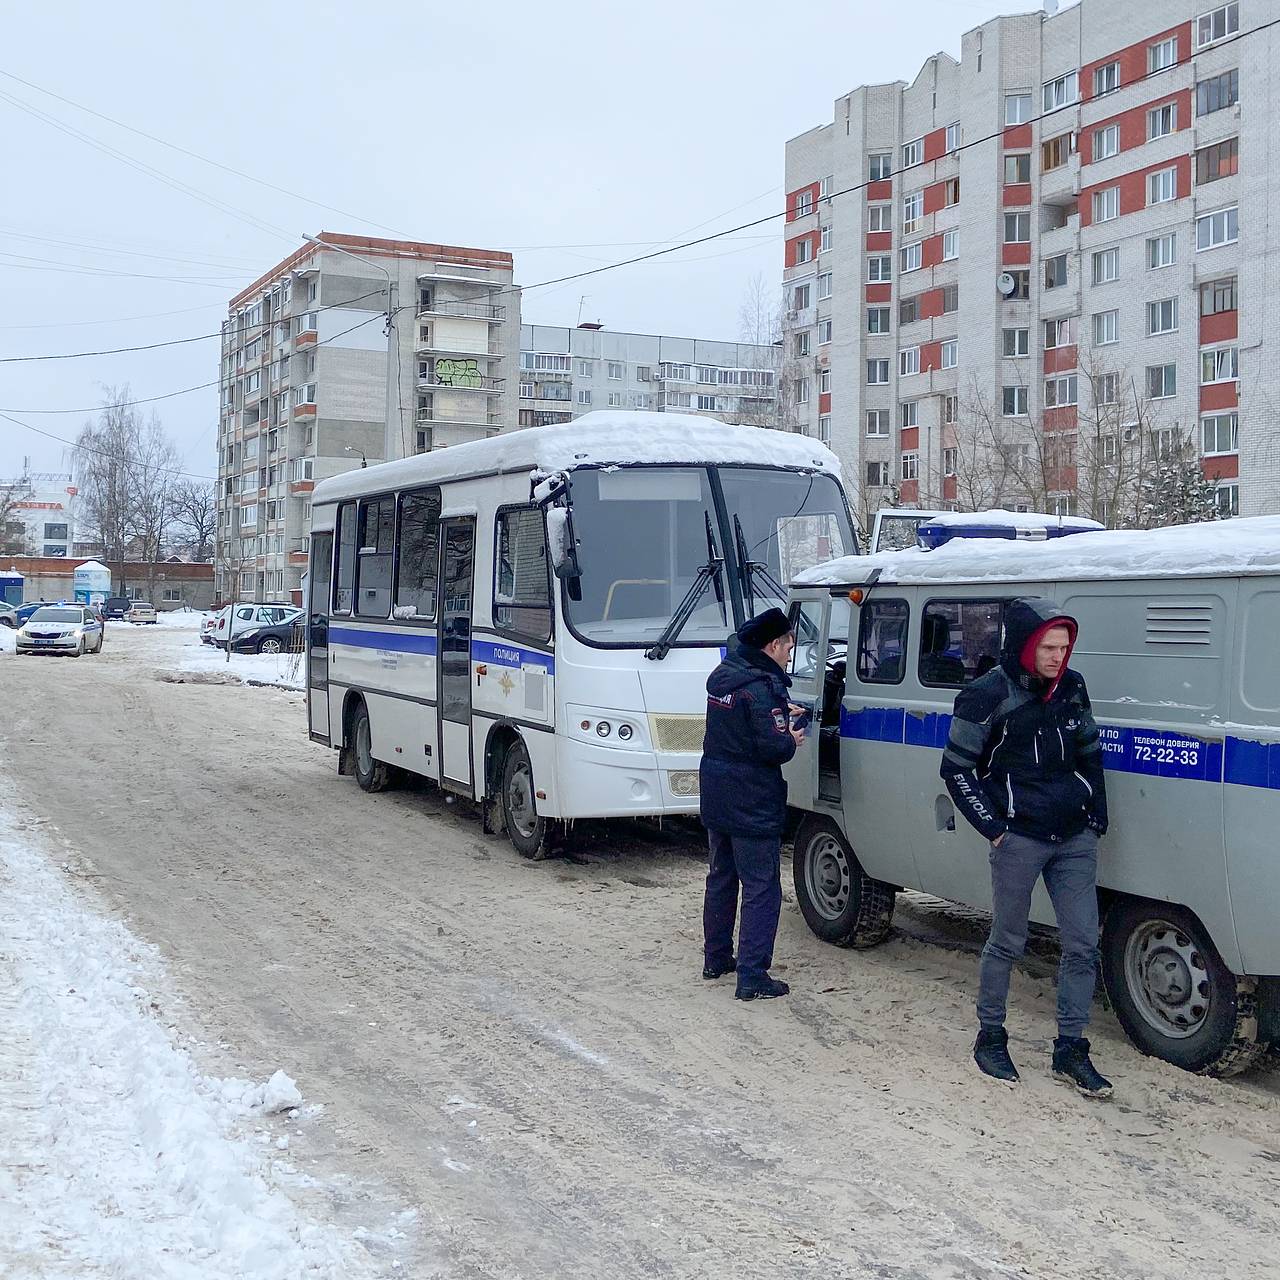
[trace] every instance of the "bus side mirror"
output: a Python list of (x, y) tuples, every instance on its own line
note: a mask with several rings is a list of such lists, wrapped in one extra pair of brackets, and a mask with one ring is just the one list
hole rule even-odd
[(577, 545), (571, 508), (564, 506), (549, 507), (546, 513), (549, 552), (553, 571), (558, 579), (572, 584), (582, 576), (577, 554)]

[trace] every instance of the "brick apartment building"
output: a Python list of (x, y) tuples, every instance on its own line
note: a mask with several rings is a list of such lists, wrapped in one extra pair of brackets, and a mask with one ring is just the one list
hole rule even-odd
[[(1280, 449), (1272, 406), (1280, 402), (1280, 374), (1271, 322), (1280, 307), (1280, 223), (1271, 227), (1280, 182), (1269, 103), (1278, 36), (1248, 33), (1277, 15), (1266, 0), (1213, 4), (1191, 0), (1082, 0), (1064, 9), (1047, 0), (1044, 12), (995, 18), (963, 34), (961, 60), (935, 54), (911, 83), (862, 86), (836, 100), (832, 120), (786, 144), (786, 357), (805, 361), (815, 386), (801, 428), (832, 443), (864, 512), (889, 503), (970, 507), (984, 499), (1117, 519), (1124, 499), (1106, 477), (1148, 475), (1153, 461), (1192, 442), (1224, 514), (1280, 511)], [(972, 473), (980, 438), (1014, 475), (983, 494)]]

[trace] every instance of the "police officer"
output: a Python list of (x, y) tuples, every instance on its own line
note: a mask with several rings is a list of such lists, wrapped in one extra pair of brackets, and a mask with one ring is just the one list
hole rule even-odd
[(1013, 1084), (1020, 1078), (1010, 1056), (1004, 1021), (1012, 964), (1024, 953), (1032, 891), (1043, 876), (1062, 939), (1052, 1072), (1090, 1096), (1107, 1096), (1113, 1087), (1093, 1066), (1084, 1034), (1095, 985), (1098, 931), (1096, 882), (1098, 837), (1107, 831), (1107, 809), (1100, 740), (1083, 677), (1068, 667), (1078, 625), (1051, 600), (1030, 598), (1011, 601), (1004, 612), (1005, 637), (999, 664), (959, 693), (940, 772), (960, 813), (989, 841), (993, 899), (991, 932), (981, 956), (977, 1013), (980, 1027), (973, 1054), (982, 1072)]
[[(785, 673), (795, 641), (786, 615), (775, 607), (747, 621), (737, 632), (727, 656), (708, 679), (707, 724), (700, 770), (700, 812), (709, 835), (710, 859), (704, 902), (704, 979), (712, 980), (737, 970), (736, 999), (751, 1000), (787, 995), (790, 987), (768, 975), (781, 907), (780, 848), (785, 821), (786, 785), (780, 769), (804, 739), (804, 730), (792, 727), (793, 708), (786, 695), (791, 680)], [(732, 948), (740, 885), (742, 901), (737, 960)]]

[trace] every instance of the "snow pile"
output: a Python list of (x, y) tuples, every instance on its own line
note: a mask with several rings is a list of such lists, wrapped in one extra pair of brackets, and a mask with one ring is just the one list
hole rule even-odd
[(0, 625), (0, 654), (14, 654), (16, 651), (16, 630), (4, 625)]
[(1011, 512), (1000, 508), (969, 513), (947, 512), (932, 516), (923, 523), (949, 527), (958, 526), (969, 527), (1006, 528), (1018, 530), (1035, 530), (1053, 528), (1066, 528), (1094, 530), (1102, 530), (1105, 526), (1096, 521), (1081, 517), (1063, 516), (1026, 512)]
[(1029, 580), (1046, 582), (1136, 576), (1187, 576), (1280, 573), (1280, 516), (1262, 516), (1141, 531), (1107, 531), (1043, 542), (955, 538), (932, 552), (916, 549), (837, 559), (806, 571), (796, 578), (797, 585), (863, 584), (874, 569), (881, 569), (880, 583)]
[(227, 682), (269, 686), (292, 690), (302, 690), (305, 686), (305, 655), (300, 653), (262, 654), (231, 654), (229, 663), (225, 650), (202, 644), (194, 634), (183, 646), (178, 656), (178, 670), (204, 675), (211, 680), (223, 680)]
[(345, 1280), (374, 1274), (368, 1252), (330, 1226), (307, 1218), (276, 1183), (292, 1170), (273, 1164), (271, 1149), (238, 1133), (239, 1122), (299, 1096), (282, 1072), (257, 1088), (206, 1079), (154, 1018), (145, 982), (158, 960), (120, 924), (91, 914), (69, 891), (44, 855), (29, 845), (21, 822), (0, 804), (0, 1022), (0, 1133), (4, 1133), (4, 1158), (0, 1165), (0, 1237), (6, 1274), (206, 1280), (213, 1276), (257, 1280)]
[(181, 629), (198, 629), (208, 614), (197, 610), (181, 609), (169, 611), (157, 610), (157, 625), (168, 628)]

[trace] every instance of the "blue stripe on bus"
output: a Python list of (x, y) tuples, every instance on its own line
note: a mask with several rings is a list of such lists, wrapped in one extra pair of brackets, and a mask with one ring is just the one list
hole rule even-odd
[[(1266, 743), (1228, 736), (1223, 742), (1165, 730), (1106, 725), (1099, 725), (1105, 769), (1148, 776), (1215, 782), (1280, 790), (1280, 743)], [(946, 745), (952, 717), (946, 713), (910, 711), (900, 707), (866, 707), (853, 711), (841, 708), (840, 735), (845, 738), (941, 750)]]
[(434, 633), (426, 631), (412, 631), (394, 632), (330, 625), (328, 635), (331, 644), (343, 644), (355, 647), (387, 651), (437, 655), (437, 639)]
[(515, 644), (497, 641), (481, 641), (477, 640), (472, 642), (471, 649), (473, 660), (491, 663), (511, 668), (519, 668), (525, 666), (540, 666), (550, 675), (554, 674), (555, 666), (554, 657), (549, 654), (524, 648)]

